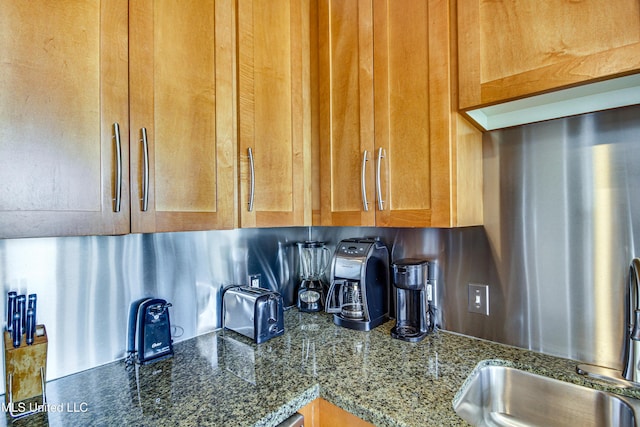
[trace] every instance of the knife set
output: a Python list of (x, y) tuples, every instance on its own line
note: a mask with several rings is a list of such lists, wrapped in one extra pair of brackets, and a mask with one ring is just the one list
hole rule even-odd
[(255, 343), (259, 344), (284, 333), (284, 318), (283, 299), (279, 293), (267, 289), (244, 286), (231, 286), (224, 291), (223, 298), (223, 322), (224, 328), (232, 330), (254, 340)]
[(171, 356), (173, 353), (169, 312), (168, 308), (172, 305), (165, 300), (157, 298), (143, 298), (132, 303), (130, 307), (128, 331), (127, 358), (128, 362), (136, 362), (140, 364), (144, 364), (162, 358)]
[[(36, 294), (24, 295), (18, 295), (15, 291), (8, 292), (6, 326), (4, 334), (5, 401), (8, 405), (10, 414), (14, 419), (42, 411), (46, 404), (46, 395), (45, 388), (48, 341), (45, 326), (36, 324), (36, 306), (37, 298)], [(20, 402), (42, 395), (42, 404), (16, 406), (15, 402)], [(25, 411), (26, 407), (34, 409)]]

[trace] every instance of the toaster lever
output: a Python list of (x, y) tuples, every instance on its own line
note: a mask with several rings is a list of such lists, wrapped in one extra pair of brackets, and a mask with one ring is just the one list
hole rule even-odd
[(269, 304), (269, 315), (268, 322), (271, 323), (276, 323), (277, 321), (277, 299), (275, 296), (271, 295), (268, 302)]

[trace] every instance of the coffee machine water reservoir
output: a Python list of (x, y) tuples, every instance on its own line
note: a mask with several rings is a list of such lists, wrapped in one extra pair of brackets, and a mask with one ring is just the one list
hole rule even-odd
[(388, 320), (388, 302), (390, 273), (389, 268), (389, 255), (387, 247), (378, 240), (370, 239), (346, 239), (338, 242), (331, 265), (331, 284), (327, 295), (326, 312), (334, 314), (334, 324), (356, 330), (368, 331)]

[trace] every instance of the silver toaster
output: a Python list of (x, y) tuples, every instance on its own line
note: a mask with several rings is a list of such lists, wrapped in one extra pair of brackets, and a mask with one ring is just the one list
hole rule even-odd
[(223, 327), (234, 331), (252, 339), (259, 344), (284, 333), (284, 316), (283, 299), (279, 293), (267, 289), (244, 286), (231, 286), (224, 291), (222, 316)]

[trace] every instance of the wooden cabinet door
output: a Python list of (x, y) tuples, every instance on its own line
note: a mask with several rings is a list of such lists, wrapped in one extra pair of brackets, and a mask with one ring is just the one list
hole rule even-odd
[[(0, 77), (0, 208), (0, 238), (14, 237), (128, 233), (129, 229), (128, 164), (128, 56), (127, 1), (91, 2), (58, 1), (37, 3), (19, 0), (1, 0), (0, 5), (0, 49), (3, 53)], [(114, 200), (119, 192), (121, 197), (118, 209)], [(116, 122), (119, 128), (119, 138), (115, 135)]]
[(597, 0), (556, 2), (552, 1), (522, 0), (499, 1), (485, 0), (458, 0), (460, 108), (467, 109), (584, 83), (640, 71), (640, 3), (636, 0), (621, 0), (606, 2)]
[[(451, 59), (450, 47), (455, 43), (450, 6), (448, 0), (382, 0), (347, 2), (322, 0), (319, 9), (319, 29), (321, 181), (321, 225), (416, 227), (447, 227), (482, 224), (482, 167), (481, 134), (458, 115), (456, 103), (455, 64)], [(370, 202), (365, 210), (364, 198)]]
[(184, 2), (176, 0), (130, 0), (131, 92), (131, 158), (132, 232), (155, 232), (233, 228), (236, 216), (234, 197), (236, 169), (233, 105), (234, 45), (234, 0), (211, 0), (195, 2)]
[(449, 49), (455, 41), (451, 23), (452, 15), (449, 0), (374, 0), (374, 65), (375, 139), (376, 153), (382, 153), (378, 197), (383, 202), (376, 205), (376, 225), (399, 227), (446, 227), (482, 224), (482, 167), (481, 134), (461, 118), (456, 111), (455, 63)]
[[(449, 103), (448, 86), (435, 88), (444, 90), (441, 94), (430, 90), (430, 79), (438, 73), (448, 73), (448, 28), (445, 11), (443, 25), (429, 18), (439, 12), (436, 8), (437, 1), (403, 0), (374, 0), (374, 78), (375, 124), (376, 168), (380, 168), (376, 209), (376, 224), (380, 226), (430, 226), (433, 200), (432, 186), (439, 180), (445, 180), (449, 175), (448, 171), (437, 167), (448, 163), (447, 140), (437, 134), (431, 135), (431, 121), (433, 112), (430, 103)], [(432, 176), (436, 171), (442, 176)]]
[(373, 22), (371, 1), (320, 0), (318, 5), (319, 85), (319, 120), (321, 211), (321, 225), (346, 226), (375, 226), (375, 167), (373, 107)]
[(304, 426), (313, 427), (372, 427), (373, 424), (363, 420), (355, 415), (350, 413), (322, 398), (317, 398), (297, 411), (304, 416)]
[(311, 225), (311, 185), (309, 71), (309, 36), (310, 10), (308, 1), (292, 0), (272, 0), (266, 1), (238, 0), (239, 120), (240, 200), (240, 226), (247, 227), (291, 226)]

